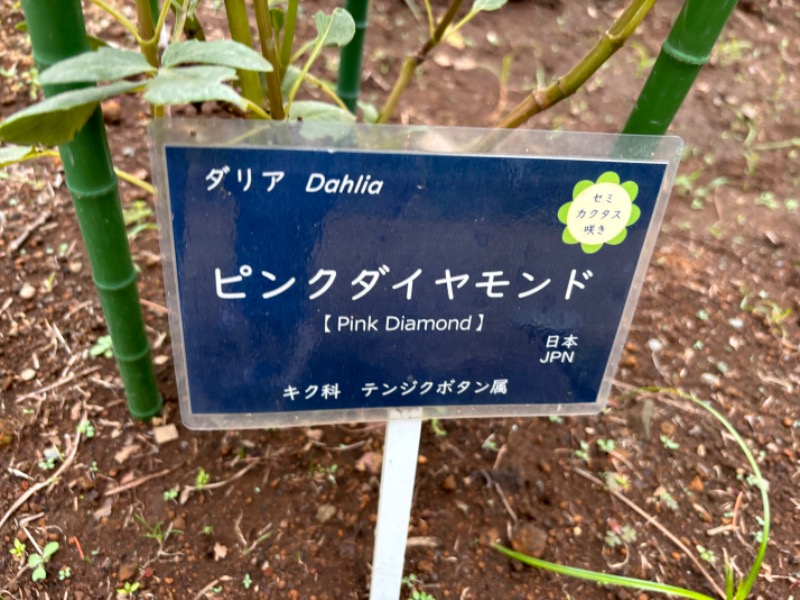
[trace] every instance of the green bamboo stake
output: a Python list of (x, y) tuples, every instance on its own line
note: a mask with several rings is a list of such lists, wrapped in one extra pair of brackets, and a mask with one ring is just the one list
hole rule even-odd
[(700, 0), (686, 0), (644, 86), (624, 128), (623, 133), (661, 135), (665, 134), (701, 69), (708, 60), (711, 51), (738, 0), (716, 0), (711, 2)]
[(369, 0), (346, 0), (345, 8), (354, 19), (356, 28), (354, 37), (348, 44), (341, 49), (337, 88), (337, 93), (351, 112), (355, 114), (359, 96), (362, 65), (363, 49), (366, 30), (368, 26), (368, 12)]
[[(73, 140), (59, 147), (68, 187), (70, 191), (92, 269), (92, 273), (112, 340), (112, 344), (127, 396), (129, 409), (134, 418), (146, 420), (160, 412), (162, 401), (157, 386), (138, 296), (136, 276), (128, 246), (116, 177), (114, 173), (99, 106), (84, 127), (77, 132)], [(22, 0), (22, 6), (28, 26), (35, 62), (41, 71), (61, 60), (89, 51), (81, 8), (80, 0)], [(44, 86), (45, 96), (51, 96), (86, 84)]]

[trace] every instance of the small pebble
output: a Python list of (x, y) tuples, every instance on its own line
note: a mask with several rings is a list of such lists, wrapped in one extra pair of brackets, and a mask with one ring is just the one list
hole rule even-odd
[(29, 283), (25, 283), (19, 293), (20, 297), (26, 300), (32, 299), (36, 294), (36, 288)]
[(30, 381), (36, 377), (36, 371), (31, 368), (27, 368), (20, 373), (20, 376), (23, 381)]
[(457, 484), (455, 476), (452, 474), (448, 474), (442, 481), (441, 486), (443, 490), (448, 491), (455, 491), (457, 488)]
[(322, 523), (324, 523), (330, 520), (336, 515), (337, 511), (336, 507), (330, 504), (324, 504), (318, 508), (316, 515), (317, 520)]
[(511, 545), (515, 551), (537, 558), (541, 558), (544, 553), (547, 540), (547, 533), (529, 522), (519, 521), (513, 528), (511, 536)]

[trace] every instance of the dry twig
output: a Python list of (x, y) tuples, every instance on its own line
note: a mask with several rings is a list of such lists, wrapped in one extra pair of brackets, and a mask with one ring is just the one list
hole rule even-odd
[(50, 219), (52, 215), (52, 211), (46, 210), (16, 238), (9, 244), (9, 252), (13, 254), (18, 251), (21, 246), (26, 242), (30, 235)]
[(103, 496), (106, 497), (122, 493), (140, 486), (150, 481), (164, 476), (174, 471), (177, 467), (163, 470), (162, 471), (139, 478), (128, 483), (105, 491)]

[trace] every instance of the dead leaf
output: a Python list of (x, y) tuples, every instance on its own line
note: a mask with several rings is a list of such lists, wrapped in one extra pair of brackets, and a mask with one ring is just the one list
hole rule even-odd
[(320, 442), (325, 432), (321, 429), (307, 429), (303, 432), (308, 438), (314, 441)]
[(449, 68), (453, 66), (453, 62), (447, 54), (440, 52), (433, 55), (433, 62), (439, 66), (445, 68)]
[(113, 497), (107, 497), (100, 508), (94, 511), (94, 517), (98, 521), (111, 515), (114, 501)]
[(161, 445), (178, 439), (179, 436), (177, 428), (174, 424), (170, 424), (152, 428), (154, 439), (157, 445)]
[(123, 463), (140, 448), (138, 444), (131, 444), (124, 446), (119, 452), (115, 453), (114, 457), (115, 461), (119, 463)]
[(364, 472), (368, 472), (371, 474), (376, 475), (380, 473), (382, 461), (382, 455), (380, 452), (368, 451), (359, 458), (355, 464), (356, 471)]
[(465, 56), (460, 56), (454, 61), (453, 65), (456, 71), (469, 71), (473, 70), (477, 68), (477, 64), (472, 58)]
[(227, 557), (228, 552), (228, 548), (220, 543), (215, 543), (213, 551), (214, 556), (214, 560), (217, 562)]

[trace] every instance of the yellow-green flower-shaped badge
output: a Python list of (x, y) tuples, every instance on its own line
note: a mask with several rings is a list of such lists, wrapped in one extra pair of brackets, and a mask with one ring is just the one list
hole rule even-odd
[(618, 173), (609, 171), (601, 175), (596, 182), (585, 180), (578, 182), (573, 189), (573, 200), (560, 207), (558, 214), (559, 221), (566, 225), (562, 237), (563, 242), (570, 245), (579, 244), (586, 254), (597, 253), (604, 244), (619, 245), (627, 237), (627, 227), (635, 223), (641, 215), (641, 211), (634, 202), (638, 194), (638, 185), (632, 181), (621, 183)]

